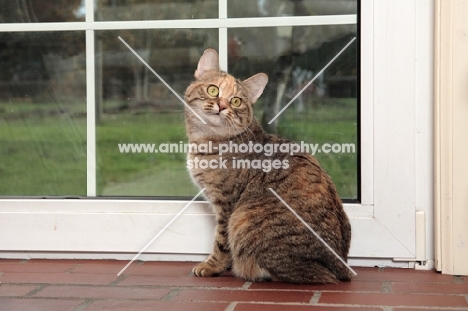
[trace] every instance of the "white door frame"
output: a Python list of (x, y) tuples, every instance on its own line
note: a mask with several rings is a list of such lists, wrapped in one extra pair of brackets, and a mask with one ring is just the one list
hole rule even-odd
[[(424, 38), (432, 36), (432, 29), (419, 28), (418, 23), (431, 23), (431, 9), (425, 0), (362, 0), (361, 17), (361, 66), (362, 70), (361, 87), (361, 147), (362, 199), (360, 204), (345, 204), (345, 208), (351, 220), (353, 231), (350, 259), (351, 264), (362, 265), (389, 265), (409, 267), (416, 259), (416, 209), (423, 211), (430, 221), (432, 207), (430, 203), (432, 175), (431, 132), (431, 123), (427, 124), (426, 117), (431, 115), (431, 97), (427, 94), (432, 84), (432, 79), (423, 65), (431, 62), (432, 43)], [(46, 199), (42, 200), (0, 200), (0, 240), (1, 258), (102, 258), (131, 259), (188, 202), (174, 201), (122, 200), (87, 199), (71, 200)], [(206, 203), (196, 202), (159, 238), (154, 242), (140, 258), (150, 260), (199, 260), (210, 252), (213, 237), (214, 217)], [(117, 23), (100, 23), (98, 27), (113, 29)], [(230, 28), (226, 19), (217, 22)], [(427, 245), (431, 245), (430, 237), (424, 239)], [(3, 29), (19, 29), (11, 26), (7, 25)], [(424, 259), (432, 259), (428, 251)], [(57, 27), (52, 25), (41, 25), (46, 28)], [(171, 27), (164, 21), (158, 24)], [(87, 29), (87, 38), (92, 36)]]
[(443, 273), (461, 275), (468, 275), (468, 234), (467, 225), (468, 221), (467, 198), (468, 183), (466, 178), (468, 167), (466, 160), (468, 153), (466, 142), (468, 127), (466, 120), (468, 116), (468, 96), (466, 92), (468, 63), (466, 56), (468, 49), (467, 35), (468, 31), (468, 23), (466, 19), (468, 12), (468, 5), (466, 1), (452, 0), (437, 0), (436, 4), (435, 85), (435, 116), (434, 120), (435, 136), (435, 146), (434, 150), (435, 162), (434, 198), (435, 206), (435, 237), (436, 269)]

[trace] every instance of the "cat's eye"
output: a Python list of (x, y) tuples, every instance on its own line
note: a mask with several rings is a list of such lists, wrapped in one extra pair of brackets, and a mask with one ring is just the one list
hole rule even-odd
[(219, 88), (218, 87), (214, 85), (210, 85), (207, 89), (207, 92), (210, 96), (214, 97), (218, 96), (219, 92)]
[(241, 99), (237, 97), (233, 97), (230, 101), (230, 102), (233, 107), (239, 107), (241, 105), (242, 101)]

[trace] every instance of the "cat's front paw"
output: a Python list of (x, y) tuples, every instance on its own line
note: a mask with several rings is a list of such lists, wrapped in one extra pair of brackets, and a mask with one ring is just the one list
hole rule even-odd
[(220, 266), (215, 266), (206, 262), (202, 262), (196, 266), (192, 269), (193, 274), (198, 277), (210, 277), (215, 276), (220, 274), (226, 270), (224, 267)]

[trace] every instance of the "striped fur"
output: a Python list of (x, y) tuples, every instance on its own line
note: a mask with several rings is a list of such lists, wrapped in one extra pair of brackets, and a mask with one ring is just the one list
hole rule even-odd
[[(218, 275), (229, 269), (237, 276), (250, 281), (275, 280), (297, 283), (332, 283), (351, 280), (350, 272), (268, 189), (273, 189), (346, 261), (351, 239), (351, 227), (333, 183), (314, 157), (305, 153), (294, 154), (278, 153), (271, 156), (255, 153), (242, 153), (233, 151), (222, 155), (226, 168), (207, 168), (193, 167), (188, 170), (194, 182), (201, 188), (206, 188), (205, 195), (212, 205), (217, 215), (217, 223), (213, 251), (206, 261), (202, 262), (193, 269), (194, 275), (206, 277)], [(273, 144), (292, 143), (285, 139), (265, 133), (257, 120), (253, 117), (252, 106), (261, 94), (267, 80), (266, 75), (258, 74), (242, 82), (219, 70), (218, 57), (214, 50), (206, 50), (195, 73), (195, 81), (186, 89), (185, 100), (206, 122), (206, 126), (188, 108), (185, 114), (187, 134), (190, 143), (201, 144), (211, 142), (214, 147), (212, 152), (192, 152), (187, 155), (187, 160), (221, 160), (216, 147), (230, 142), (238, 145), (244, 143)], [(245, 160), (274, 160), (287, 161), (288, 168), (273, 169), (267, 173), (261, 169), (233, 168), (234, 161)], [(219, 88), (219, 96), (209, 96), (207, 89), (211, 84)], [(243, 103), (235, 108), (230, 102), (232, 97), (239, 97)]]

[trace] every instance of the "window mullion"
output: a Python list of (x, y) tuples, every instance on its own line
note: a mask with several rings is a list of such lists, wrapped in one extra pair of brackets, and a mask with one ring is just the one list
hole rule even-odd
[(86, 110), (87, 108), (87, 184), (87, 196), (96, 196), (96, 121), (95, 102), (96, 98), (95, 81), (95, 35), (94, 30), (86, 30), (86, 81), (87, 103)]
[[(221, 69), (227, 71), (228, 69), (228, 31), (227, 27), (220, 27), (219, 30), (219, 52), (218, 50), (220, 61), (220, 65)], [(219, 20), (226, 20), (228, 16), (227, 15), (227, 0), (219, 0)]]
[(85, 0), (85, 13), (86, 11), (85, 20), (87, 22), (94, 22), (94, 0)]
[[(87, 196), (97, 196), (96, 187), (96, 113), (95, 102), (96, 98), (95, 79), (95, 30), (91, 29), (86, 29), (86, 75), (87, 111), (87, 192)], [(85, 22), (94, 24), (94, 0), (85, 0)]]

